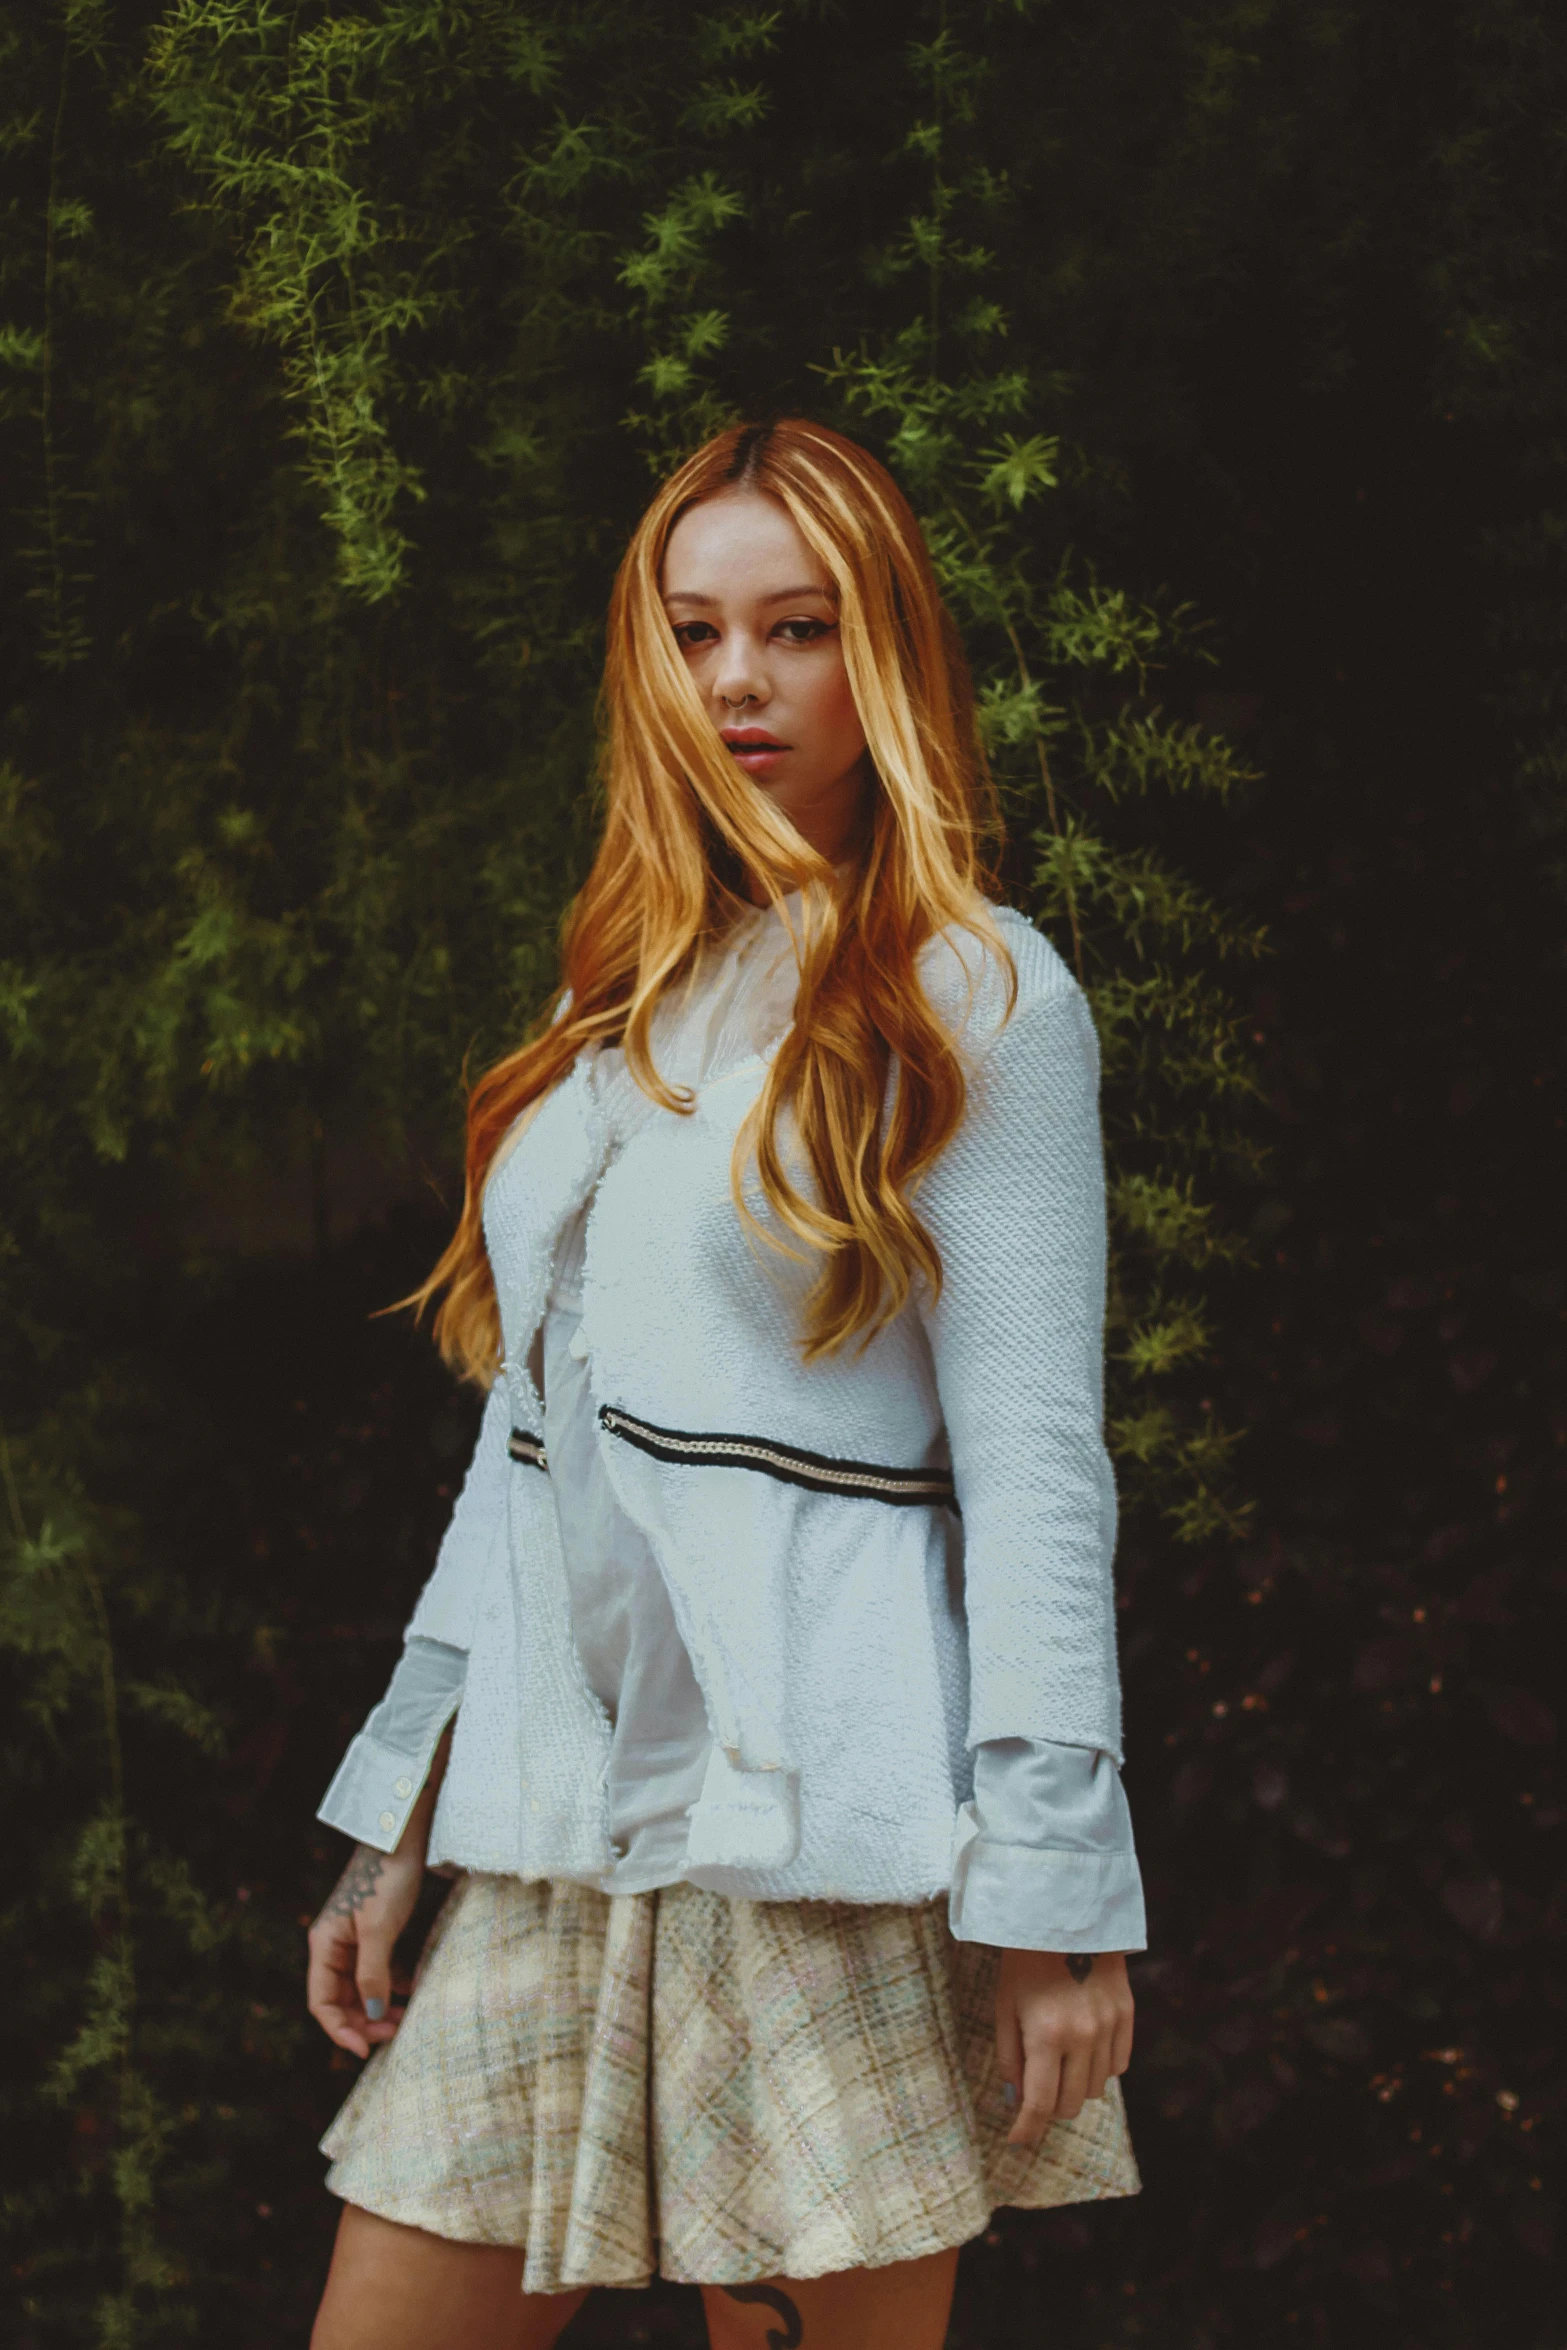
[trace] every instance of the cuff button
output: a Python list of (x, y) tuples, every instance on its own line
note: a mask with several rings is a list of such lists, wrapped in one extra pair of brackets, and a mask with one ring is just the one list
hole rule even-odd
[(388, 1809), (379, 1815), (379, 1826), (383, 1831), (390, 1832), (396, 1825), (395, 1814)]
[(407, 1777), (402, 1777), (396, 1781), (394, 1791), (399, 1798), (407, 1798), (412, 1792), (412, 1781)]

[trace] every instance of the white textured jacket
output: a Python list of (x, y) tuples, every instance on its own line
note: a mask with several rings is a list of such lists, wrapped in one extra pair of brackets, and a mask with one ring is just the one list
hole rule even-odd
[[(972, 1749), (1010, 1738), (1120, 1751), (1113, 1592), (1114, 1486), (1101, 1435), (1105, 1227), (1095, 1038), (1083, 995), (1049, 944), (1016, 914), (997, 912), (1019, 985), (1011, 1017), (995, 960), (965, 933), (931, 943), (921, 980), (964, 1050), (970, 1092), (964, 1121), (917, 1195), (945, 1268), (940, 1298), (919, 1297), (866, 1347), (806, 1366), (799, 1351), (800, 1304), (811, 1270), (760, 1246), (735, 1216), (730, 1173), (735, 1136), (766, 1075), (761, 1054), (702, 1087), (689, 1116), (617, 1101), (615, 1151), (588, 1055), (543, 1103), (488, 1189), (484, 1218), (507, 1354), (438, 1563), (412, 1618), (406, 1668), (444, 1683), (405, 1710), (422, 1724), (418, 1750), (360, 1735), (321, 1811), (363, 1835), (363, 1789), (379, 1789), (375, 1841), (395, 1845), (449, 1712), (462, 1700), (432, 1834), (431, 1860), (528, 1876), (592, 1876), (611, 1866), (602, 1783), (611, 1727), (574, 1650), (565, 1562), (530, 1361), (560, 1235), (592, 1194), (582, 1305), (605, 1471), (662, 1568), (715, 1733), (713, 1753), (691, 1820), (690, 1873), (715, 1888), (754, 1897), (919, 1901), (948, 1888), (975, 1836)], [(747, 1198), (764, 1224), (770, 1214), (752, 1177)]]

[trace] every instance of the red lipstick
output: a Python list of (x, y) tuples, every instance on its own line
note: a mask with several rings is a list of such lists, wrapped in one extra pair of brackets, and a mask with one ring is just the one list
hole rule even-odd
[(751, 726), (746, 727), (727, 727), (720, 729), (722, 738), (739, 764), (753, 774), (767, 773), (790, 748), (763, 728)]

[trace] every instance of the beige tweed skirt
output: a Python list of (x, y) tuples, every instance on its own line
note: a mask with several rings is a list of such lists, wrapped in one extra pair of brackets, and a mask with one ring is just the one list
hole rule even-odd
[(732, 1900), (686, 1885), (614, 1898), (571, 1883), (474, 1874), (459, 1880), (432, 1930), (398, 2037), (374, 2054), (323, 2141), (335, 2194), (372, 2212), (455, 2241), (525, 2247), (524, 2292), (647, 2284), (656, 2273), (676, 2281), (735, 2284), (777, 2274), (802, 2278), (930, 2254), (976, 2236), (998, 2205), (1041, 2207), (1136, 2194), (1139, 2184), (1118, 2083), (1031, 2149), (1004, 2144), (1010, 2122), (995, 2065), (992, 2009), (997, 1953), (951, 1937), (943, 1901), (920, 1907)]

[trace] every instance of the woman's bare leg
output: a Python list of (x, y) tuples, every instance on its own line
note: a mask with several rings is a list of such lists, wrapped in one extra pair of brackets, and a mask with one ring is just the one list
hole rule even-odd
[(508, 2248), (456, 2243), (344, 2204), (326, 2288), (312, 2335), (311, 2350), (549, 2350), (588, 2294), (583, 2290), (548, 2297), (522, 2294), (523, 2252)]
[(883, 2267), (841, 2272), (810, 2280), (775, 2277), (754, 2285), (701, 2287), (712, 2350), (943, 2350), (956, 2276), (957, 2250), (952, 2250)]

